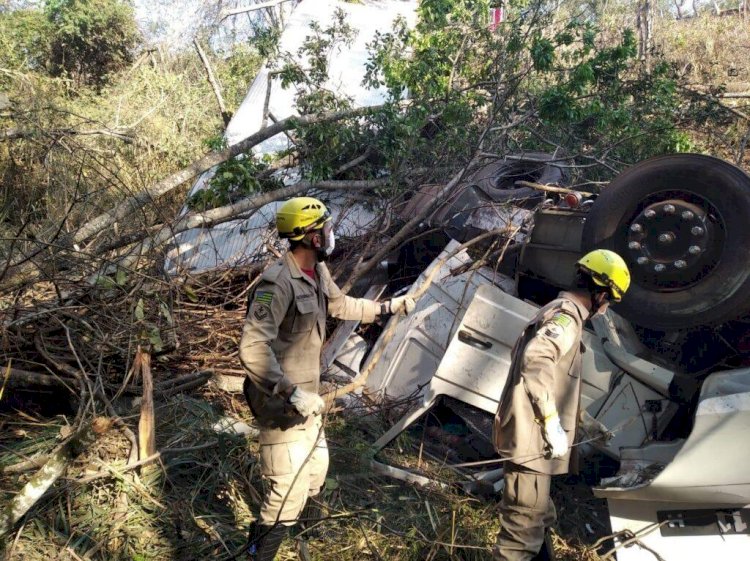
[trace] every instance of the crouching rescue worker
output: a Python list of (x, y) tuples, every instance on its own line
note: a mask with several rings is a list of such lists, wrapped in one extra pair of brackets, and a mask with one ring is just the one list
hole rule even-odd
[[(553, 552), (546, 531), (556, 520), (556, 512), (550, 496), (551, 476), (568, 473), (572, 445), (579, 419), (579, 402), (581, 378), (581, 339), (584, 322), (593, 315), (604, 312), (611, 301), (618, 302), (630, 286), (630, 273), (624, 260), (615, 252), (600, 249), (588, 253), (577, 262), (576, 286), (570, 291), (561, 292), (557, 298), (542, 308), (528, 324), (514, 346), (508, 380), (504, 388), (494, 422), (493, 439), (496, 450), (503, 457), (512, 459), (504, 464), (504, 491), (500, 509), (501, 526), (493, 552), (495, 561), (526, 561), (552, 558)], [(595, 429), (606, 431), (602, 424)]]
[(334, 282), (324, 262), (334, 249), (335, 240), (329, 212), (321, 201), (308, 197), (298, 197), (285, 202), (277, 209), (276, 224), (279, 236), (290, 240), (290, 249), (284, 257), (266, 270), (250, 299), (239, 350), (239, 358), (247, 374), (244, 385), (245, 396), (260, 428), (260, 466), (266, 489), (258, 520), (251, 525), (248, 552), (252, 560), (269, 561), (273, 559), (288, 529), (299, 518), (313, 520), (320, 518), (319, 505), (313, 499), (323, 488), (328, 467), (328, 452), (321, 419), (325, 403), (319, 394), (320, 356), (328, 315), (341, 319), (371, 322), (379, 315), (411, 312), (416, 304), (409, 295), (381, 302), (345, 296)]

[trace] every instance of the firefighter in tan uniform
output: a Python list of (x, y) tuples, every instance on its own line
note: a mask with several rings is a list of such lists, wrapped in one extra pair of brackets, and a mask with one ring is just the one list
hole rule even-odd
[(511, 458), (504, 466), (504, 491), (500, 509), (501, 526), (493, 553), (495, 561), (526, 561), (552, 558), (551, 544), (545, 542), (545, 532), (556, 519), (555, 508), (550, 498), (551, 476), (568, 473), (571, 451), (579, 419), (587, 432), (605, 434), (607, 429), (587, 415), (579, 415), (579, 402), (581, 378), (581, 339), (584, 322), (593, 315), (605, 311), (610, 301), (619, 301), (630, 285), (630, 275), (626, 264), (620, 256), (610, 250), (594, 250), (578, 260), (576, 286), (570, 292), (561, 292), (555, 300), (544, 306), (526, 327), (514, 346), (508, 380), (504, 388), (494, 422), (493, 439), (496, 450), (502, 457)]
[(330, 215), (323, 203), (311, 197), (297, 197), (282, 204), (277, 212), (276, 223), (279, 236), (290, 240), (290, 251), (262, 274), (261, 280), (250, 299), (239, 350), (239, 358), (247, 374), (244, 386), (245, 396), (260, 428), (260, 466), (267, 488), (258, 519), (250, 528), (248, 553), (254, 561), (272, 561), (288, 529), (305, 509), (302, 519), (320, 518), (316, 502), (308, 499), (317, 495), (323, 487), (328, 467), (328, 452), (322, 426), (323, 400), (319, 395), (320, 355), (325, 336), (327, 316), (367, 323), (384, 314), (410, 312), (416, 304), (411, 297), (398, 297), (383, 303), (345, 296), (333, 281), (324, 262), (333, 250), (335, 242)]

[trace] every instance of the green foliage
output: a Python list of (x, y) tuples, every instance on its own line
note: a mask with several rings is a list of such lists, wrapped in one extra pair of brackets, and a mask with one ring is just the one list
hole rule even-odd
[[(267, 172), (268, 168), (266, 164), (259, 162), (251, 155), (244, 155), (222, 162), (216, 169), (207, 187), (191, 195), (187, 202), (189, 209), (202, 211), (231, 203), (250, 195), (273, 190), (282, 186), (279, 180), (269, 177)], [(219, 150), (227, 147), (223, 138), (211, 138), (206, 143), (211, 150)]]
[[(557, 137), (572, 154), (605, 151), (615, 160), (633, 162), (655, 155), (688, 148), (684, 135), (680, 135), (675, 117), (680, 105), (676, 90), (676, 79), (670, 65), (657, 63), (649, 74), (636, 61), (637, 44), (632, 30), (625, 30), (617, 44), (595, 48), (596, 30), (591, 26), (572, 22), (564, 31), (556, 35), (554, 41), (544, 40), (545, 48), (539, 47), (540, 41), (535, 40), (530, 49), (534, 67), (540, 74), (536, 79), (538, 85), (546, 76), (547, 84), (538, 91), (539, 118), (546, 129), (544, 137)], [(562, 61), (555, 63), (554, 54), (547, 54), (551, 50), (562, 53)], [(555, 134), (555, 130), (564, 131), (565, 137)]]
[(279, 43), (281, 32), (277, 27), (267, 27), (265, 28), (261, 28), (256, 30), (253, 40), (253, 46), (257, 49), (260, 56), (265, 59), (274, 59), (279, 56)]
[(49, 23), (41, 11), (33, 9), (21, 9), (5, 12), (0, 12), (0, 59), (4, 68), (22, 71), (29, 70), (43, 70), (49, 56), (49, 49), (48, 38), (51, 30)]
[(435, 99), (449, 95), (461, 83), (474, 83), (486, 77), (492, 65), (485, 47), (492, 41), (492, 36), (488, 29), (485, 15), (488, 9), (488, 2), (484, 0), (430, 0), (421, 3), (418, 10), (419, 20), (414, 30), (409, 30), (404, 20), (397, 21), (393, 31), (385, 33), (377, 32), (374, 41), (369, 45), (371, 56), (366, 68), (365, 84), (371, 87), (386, 86), (394, 99), (400, 98), (406, 91), (413, 98)]
[[(279, 52), (271, 64), (277, 71), (283, 88), (294, 88), (296, 108), (302, 114), (312, 114), (350, 108), (350, 100), (337, 95), (326, 87), (329, 60), (338, 49), (346, 48), (352, 41), (356, 32), (346, 21), (345, 13), (337, 8), (330, 24), (324, 26), (315, 21), (309, 25), (310, 32), (305, 38), (296, 53)], [(354, 121), (350, 123), (341, 122), (314, 124), (297, 131), (295, 139), (296, 152), (306, 177), (313, 181), (330, 178), (334, 172), (341, 164), (362, 152), (368, 125)]]
[(45, 13), (50, 23), (52, 32), (50, 40), (50, 69), (53, 74), (72, 77), (77, 83), (85, 83), (100, 85), (105, 83), (109, 75), (123, 68), (132, 61), (132, 54), (140, 38), (131, 3), (121, 0), (45, 0)]
[(215, 73), (222, 87), (222, 92), (227, 106), (233, 108), (238, 107), (244, 98), (263, 61), (263, 57), (255, 47), (245, 44), (234, 45), (228, 52), (218, 52), (217, 60), (213, 61)]
[[(536, 36), (531, 46), (531, 55), (534, 67), (538, 71), (547, 71), (552, 69), (555, 59), (555, 47), (550, 40), (540, 36)], [(561, 44), (566, 44), (568, 41), (568, 37), (563, 36), (558, 38)]]
[(297, 90), (296, 103), (300, 113), (312, 113), (341, 108), (348, 105), (346, 101), (338, 99), (332, 92), (325, 90), (324, 86), (328, 76), (328, 62), (334, 51), (350, 45), (356, 31), (346, 22), (345, 13), (340, 9), (336, 9), (330, 26), (322, 27), (316, 20), (310, 23), (310, 33), (303, 41), (295, 56), (290, 53), (281, 53), (277, 61), (282, 66), (278, 71), (283, 89), (294, 86)]

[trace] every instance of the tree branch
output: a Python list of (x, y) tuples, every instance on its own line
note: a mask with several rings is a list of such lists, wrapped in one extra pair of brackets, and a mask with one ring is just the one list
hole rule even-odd
[(234, 145), (220, 151), (213, 152), (195, 161), (181, 170), (171, 175), (154, 185), (128, 198), (109, 211), (93, 219), (79, 228), (73, 237), (74, 243), (82, 243), (126, 217), (133, 212), (173, 190), (187, 181), (219, 164), (247, 151), (256, 145), (286, 130), (311, 124), (334, 121), (362, 115), (377, 110), (381, 106), (374, 106), (303, 116), (291, 116), (261, 130)]
[(255, 4), (245, 7), (223, 11), (220, 17), (220, 22), (229, 17), (241, 14), (260, 10), (266, 8), (270, 8), (292, 0), (271, 0), (264, 2)]
[[(238, 143), (223, 150), (210, 153), (152, 186), (127, 198), (112, 209), (96, 217), (80, 227), (73, 236), (60, 244), (61, 248), (47, 261), (53, 265), (64, 268), (64, 264), (60, 263), (60, 253), (69, 250), (78, 251), (78, 245), (107, 229), (117, 222), (122, 220), (134, 212), (175, 189), (196, 176), (225, 161), (249, 150), (254, 146), (281, 132), (298, 127), (317, 123), (328, 122), (364, 115), (377, 110), (382, 106), (370, 106), (318, 114), (289, 117), (261, 130)], [(25, 257), (11, 265), (6, 271), (3, 288), (11, 290), (38, 279), (41, 273), (34, 263), (25, 262)], [(323, 181), (318, 187), (326, 188)]]
[(225, 127), (228, 125), (231, 118), (231, 113), (227, 111), (221, 91), (221, 86), (215, 78), (210, 63), (197, 38), (193, 42), (196, 49), (207, 74), (207, 78), (210, 85), (216, 98)]

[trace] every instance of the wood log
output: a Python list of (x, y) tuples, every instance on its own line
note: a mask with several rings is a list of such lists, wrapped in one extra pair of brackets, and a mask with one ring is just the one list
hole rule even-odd
[[(134, 212), (148, 205), (202, 173), (221, 163), (246, 152), (256, 145), (284, 131), (307, 125), (334, 121), (362, 116), (379, 110), (382, 106), (370, 106), (311, 115), (291, 116), (261, 130), (239, 142), (222, 150), (210, 153), (195, 161), (157, 183), (125, 199), (113, 208), (85, 223), (69, 238), (58, 243), (52, 256), (46, 258), (46, 264), (65, 269), (64, 256), (69, 251), (80, 252), (80, 245), (124, 219)], [(25, 256), (9, 265), (4, 275), (2, 289), (12, 290), (39, 279), (42, 275), (38, 265), (32, 261), (30, 257)], [(265, 194), (271, 196), (270, 201), (276, 200), (272, 194)], [(317, 187), (318, 183), (311, 186)]]
[(67, 383), (76, 384), (76, 381), (51, 375), (37, 373), (11, 367), (3, 364), (0, 368), (0, 375), (4, 379), (0, 381), (0, 387), (20, 387), (35, 386), (58, 387), (67, 387)]
[(150, 368), (150, 354), (141, 350), (140, 346), (136, 353), (136, 362), (141, 372), (143, 390), (138, 428), (139, 459), (142, 460), (153, 455), (156, 451), (155, 438), (154, 406), (153, 395), (153, 380)]

